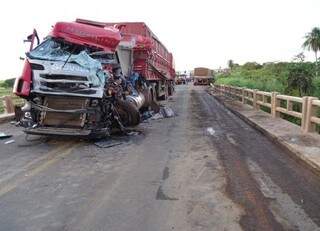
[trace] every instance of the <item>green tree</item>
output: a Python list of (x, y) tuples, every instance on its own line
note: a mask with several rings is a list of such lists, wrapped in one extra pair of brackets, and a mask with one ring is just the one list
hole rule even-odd
[(294, 56), (293, 59), (294, 62), (304, 62), (305, 58), (305, 56), (303, 52), (300, 52), (300, 53)]
[(300, 62), (300, 63), (293, 63), (289, 69), (288, 77), (287, 82), (288, 80), (287, 92), (292, 94), (294, 90), (298, 90), (299, 94), (299, 96), (301, 96), (309, 94), (312, 90), (313, 85), (312, 84), (313, 79), (312, 77), (312, 73), (313, 67), (312, 63), (305, 63)]
[(249, 70), (255, 70), (259, 69), (263, 67), (262, 65), (256, 62), (246, 62), (243, 66), (244, 69)]
[(320, 49), (320, 28), (318, 27), (314, 27), (311, 32), (307, 33), (305, 37), (306, 40), (305, 41), (303, 44), (303, 47), (309, 50), (311, 50), (315, 53), (315, 57), (316, 61), (315, 60), (316, 66), (315, 65), (316, 71), (316, 78), (318, 75), (318, 55), (317, 57), (318, 52)]
[(228, 60), (227, 64), (229, 69), (233, 69), (234, 65), (234, 63), (232, 59)]

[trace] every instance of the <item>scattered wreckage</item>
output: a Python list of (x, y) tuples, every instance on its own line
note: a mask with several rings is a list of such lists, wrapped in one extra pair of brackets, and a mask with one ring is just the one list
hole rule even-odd
[[(22, 75), (15, 80), (14, 93), (26, 100), (26, 104), (21, 108), (17, 107), (15, 111), (18, 124), (24, 128), (24, 132), (28, 134), (86, 136), (95, 138), (109, 135), (113, 129), (117, 128), (123, 130), (127, 127), (139, 125), (141, 118), (141, 114), (151, 108), (155, 111), (159, 110), (157, 99), (165, 99), (173, 93), (175, 73), (173, 57), (152, 32), (144, 23), (103, 23), (80, 19), (75, 22), (57, 22), (51, 32), (40, 45), (36, 31), (27, 38), (31, 43), (30, 49), (27, 53)], [(34, 40), (38, 40), (38, 45), (33, 49)]]

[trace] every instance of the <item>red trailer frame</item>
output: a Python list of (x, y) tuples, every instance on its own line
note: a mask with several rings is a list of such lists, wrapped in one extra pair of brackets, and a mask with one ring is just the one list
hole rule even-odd
[(122, 41), (134, 41), (135, 44), (133, 48), (133, 66), (132, 70), (139, 73), (147, 80), (152, 82), (156, 81), (157, 82), (161, 81), (163, 86), (157, 88), (163, 88), (164, 85), (166, 89), (173, 84), (175, 77), (175, 73), (173, 56), (144, 22), (117, 22), (112, 23), (98, 22), (82, 19), (77, 19), (76, 22), (81, 23), (92, 25), (100, 27), (112, 26), (117, 28), (120, 30), (122, 37)]

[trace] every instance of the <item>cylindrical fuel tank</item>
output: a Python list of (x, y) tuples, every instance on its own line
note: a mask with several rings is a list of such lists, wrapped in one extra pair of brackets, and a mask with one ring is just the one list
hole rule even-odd
[(143, 94), (141, 93), (140, 93), (136, 96), (130, 95), (126, 96), (126, 101), (129, 102), (134, 105), (139, 109), (143, 106), (145, 102), (145, 98)]

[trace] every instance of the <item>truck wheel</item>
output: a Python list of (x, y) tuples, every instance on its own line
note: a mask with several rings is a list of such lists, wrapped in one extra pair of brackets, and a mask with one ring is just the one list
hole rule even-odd
[(120, 100), (118, 100), (116, 106), (117, 109), (122, 123), (123, 123), (124, 126), (135, 126), (139, 124), (140, 122), (140, 115), (139, 111), (136, 106), (126, 101)]
[(152, 93), (151, 89), (146, 89), (142, 92), (145, 98), (145, 102), (143, 106), (144, 107), (148, 108), (151, 104), (153, 99), (152, 98)]
[(172, 96), (173, 92), (173, 87), (171, 83), (168, 85), (168, 96)]
[(162, 101), (163, 99), (163, 101), (168, 99), (169, 91), (168, 93), (169, 90), (168, 89), (169, 87), (166, 83), (164, 91), (164, 95), (163, 95), (157, 98), (160, 98), (158, 99)]

